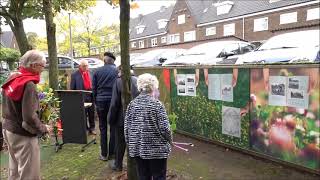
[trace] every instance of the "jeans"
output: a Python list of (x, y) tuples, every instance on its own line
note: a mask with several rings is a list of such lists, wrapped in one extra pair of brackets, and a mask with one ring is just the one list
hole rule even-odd
[(135, 157), (135, 162), (136, 160), (138, 179), (141, 180), (165, 180), (166, 178), (167, 160), (168, 159), (142, 159), (139, 157)]

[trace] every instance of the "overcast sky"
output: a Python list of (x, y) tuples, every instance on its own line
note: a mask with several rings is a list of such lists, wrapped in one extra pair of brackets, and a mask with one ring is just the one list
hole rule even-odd
[[(113, 9), (110, 5), (107, 4), (105, 0), (97, 0), (96, 6), (92, 8), (92, 11), (95, 17), (102, 17), (102, 21), (101, 24), (110, 25), (114, 23), (119, 23), (119, 8), (117, 8)], [(138, 3), (139, 7), (138, 9), (131, 10), (130, 14), (131, 18), (137, 17), (139, 13), (140, 14), (146, 14), (159, 10), (161, 6), (169, 6), (173, 4), (174, 4), (175, 0), (137, 0), (136, 2)], [(45, 37), (46, 35), (46, 31), (45, 22), (46, 21), (42, 20), (27, 19), (23, 21), (24, 23), (24, 27), (26, 32), (35, 32), (40, 36)], [(2, 31), (11, 31), (10, 27), (8, 26), (4, 26)], [(72, 15), (71, 13), (71, 17), (72, 19)]]

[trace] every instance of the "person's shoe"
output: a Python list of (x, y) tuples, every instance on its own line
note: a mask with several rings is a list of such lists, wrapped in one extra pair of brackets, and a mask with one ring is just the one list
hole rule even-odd
[(94, 130), (90, 130), (89, 133), (89, 135), (97, 135), (97, 134)]
[(122, 167), (118, 167), (114, 164), (116, 163), (112, 163), (111, 168), (113, 171), (117, 171), (118, 172), (122, 171)]
[(100, 154), (99, 159), (103, 161), (108, 161), (108, 158), (107, 157)]

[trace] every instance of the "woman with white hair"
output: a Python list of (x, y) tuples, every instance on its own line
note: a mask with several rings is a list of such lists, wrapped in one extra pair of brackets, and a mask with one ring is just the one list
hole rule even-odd
[(36, 50), (29, 50), (21, 58), (19, 72), (12, 74), (2, 86), (3, 90), (2, 92), (3, 100), (2, 104), (3, 130), (4, 138), (8, 146), (9, 158), (9, 162), (8, 179), (30, 179), (35, 180), (40, 179), (40, 150), (37, 136), (41, 136), (48, 132), (47, 128), (40, 120), (38, 115), (39, 107), (39, 101), (36, 86), (40, 80), (40, 74), (45, 66), (46, 62), (44, 54)]
[(156, 77), (147, 73), (139, 76), (137, 81), (138, 89), (141, 93), (133, 100), (132, 100), (128, 106), (125, 118), (124, 129), (125, 135), (125, 139), (129, 149), (129, 156), (135, 159), (137, 166), (137, 173), (140, 180), (161, 180), (166, 179), (167, 159), (171, 150), (172, 135), (168, 118), (164, 105), (155, 97), (159, 84), (159, 83)]

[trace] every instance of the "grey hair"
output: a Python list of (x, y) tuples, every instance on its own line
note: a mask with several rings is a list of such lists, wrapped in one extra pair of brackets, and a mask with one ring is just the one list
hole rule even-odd
[(151, 93), (156, 89), (158, 89), (159, 85), (159, 82), (156, 76), (152, 75), (148, 73), (147, 73), (140, 75), (137, 80), (137, 82), (138, 90), (142, 92)]
[(45, 63), (46, 61), (44, 53), (41, 52), (37, 50), (30, 50), (26, 52), (20, 59), (20, 66), (23, 67), (30, 67), (31, 64), (40, 63)]
[(80, 65), (89, 65), (88, 61), (84, 59), (81, 59), (79, 62)]

